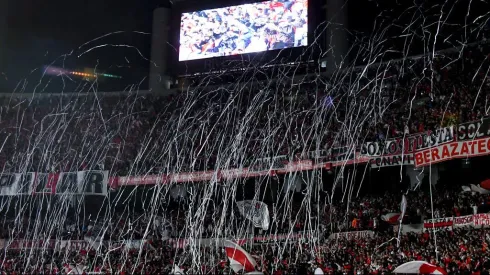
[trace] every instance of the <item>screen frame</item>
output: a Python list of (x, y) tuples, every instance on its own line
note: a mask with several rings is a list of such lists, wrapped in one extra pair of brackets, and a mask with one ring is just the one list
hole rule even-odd
[[(221, 4), (211, 0), (202, 0), (194, 2), (187, 1), (178, 2), (172, 7), (171, 18), (171, 22), (169, 28), (169, 35), (167, 61), (168, 75), (177, 77), (179, 76), (207, 72), (211, 70), (219, 68), (224, 62), (247, 62), (254, 61), (254, 63), (266, 63), (278, 59), (284, 59), (295, 60), (299, 58), (315, 58), (321, 54), (320, 44), (325, 43), (323, 38), (318, 39), (314, 37), (315, 30), (326, 18), (325, 0), (308, 0), (307, 20), (308, 26), (308, 46), (295, 47), (281, 50), (273, 50), (253, 53), (249, 53), (219, 57), (212, 57), (208, 58), (184, 61), (179, 61), (180, 34), (181, 18), (182, 13), (229, 7), (239, 5), (257, 3), (266, 1), (234, 0), (222, 1)], [(316, 45), (312, 45), (313, 40)]]
[[(181, 22), (180, 20), (181, 25), (179, 28), (179, 41), (178, 58), (179, 62), (198, 60), (212, 58), (218, 58), (236, 55), (251, 54), (279, 50), (285, 50), (294, 48), (307, 47), (309, 42), (308, 37), (308, 20), (309, 16), (308, 12), (309, 6), (309, 0), (303, 0), (307, 2), (306, 7), (306, 18), (303, 19), (306, 21), (307, 33), (306, 44), (302, 44), (297, 46), (292, 46), (281, 48), (267, 50), (251, 51), (246, 52), (242, 53), (232, 53), (220, 55), (212, 55), (212, 54), (200, 56), (197, 58), (181, 59), (181, 53), (182, 47), (181, 42), (183, 29), (182, 31), (182, 23), (185, 15), (190, 15), (197, 12), (210, 12), (222, 10), (229, 8), (238, 8), (243, 7), (247, 5), (256, 5), (264, 3), (268, 5), (277, 0), (267, 0), (269, 1), (264, 1), (248, 3), (244, 3), (237, 5), (230, 5), (222, 7), (207, 9), (203, 10), (199, 10), (188, 12), (184, 12), (180, 13), (181, 15)], [(299, 1), (297, 0), (289, 0), (292, 1)]]

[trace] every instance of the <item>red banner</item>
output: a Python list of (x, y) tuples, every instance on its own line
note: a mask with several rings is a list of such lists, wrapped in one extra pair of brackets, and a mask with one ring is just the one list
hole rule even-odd
[(451, 217), (448, 217), (444, 218), (438, 218), (434, 219), (424, 220), (424, 231), (428, 230), (437, 229), (449, 229), (451, 230), (453, 226), (453, 218)]
[(464, 141), (454, 142), (447, 144), (442, 145), (421, 151), (414, 154), (415, 158), (415, 166), (418, 167), (437, 163), (455, 158), (463, 158), (479, 156), (486, 155), (490, 155), (490, 138), (483, 138), (483, 139)]

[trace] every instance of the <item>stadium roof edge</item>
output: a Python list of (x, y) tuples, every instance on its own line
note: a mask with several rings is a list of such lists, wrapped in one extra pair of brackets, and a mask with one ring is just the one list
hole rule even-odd
[[(71, 96), (76, 94), (82, 96), (90, 96), (95, 94), (93, 93), (68, 93), (38, 93), (34, 94), (26, 93), (0, 93), (0, 98), (13, 97), (23, 98), (42, 97), (48, 97)], [(140, 95), (151, 94), (160, 94), (165, 95), (178, 93), (183, 91), (183, 89), (177, 88), (171, 88), (162, 93), (149, 90), (127, 91), (103, 92), (98, 93), (107, 96), (114, 96), (138, 94)], [(444, 50), (437, 51), (439, 54), (459, 51), (464, 47), (469, 47), (484, 44), (490, 44), (490, 40), (481, 40), (483, 41), (463, 45), (458, 47), (449, 48)], [(429, 54), (425, 54), (398, 59), (374, 63), (369, 66), (374, 67), (390, 63), (398, 63), (407, 60), (414, 60), (422, 58)], [(324, 72), (317, 74), (312, 74), (314, 73), (297, 75), (292, 77), (294, 83), (295, 82), (307, 77), (318, 76), (328, 76), (329, 72)], [(216, 89), (222, 87), (232, 87), (238, 85), (235, 83), (231, 83), (225, 84), (208, 85), (203, 88), (210, 89)], [(356, 71), (364, 69), (367, 65), (358, 65), (352, 71)], [(186, 91), (194, 88), (199, 88), (199, 86), (186, 87)], [(259, 81), (255, 84), (261, 84), (267, 81)], [(275, 83), (276, 79), (272, 81)]]
[[(408, 60), (416, 60), (428, 55), (432, 53), (427, 53), (429, 54), (424, 54), (418, 55), (392, 60), (387, 61), (379, 62), (369, 65), (371, 67), (375, 67), (391, 63), (399, 63)], [(455, 47), (437, 51), (438, 54), (445, 53), (455, 52), (460, 50), (464, 47), (469, 47), (478, 45), (482, 44), (486, 44), (490, 43), (490, 40), (483, 40), (481, 41), (463, 45), (458, 47)], [(293, 82), (303, 79), (307, 77), (315, 76), (327, 76), (333, 74), (328, 72), (322, 72), (317, 74), (309, 73), (311, 74), (305, 74), (297, 75), (292, 77)], [(236, 83), (231, 83), (227, 84), (222, 84), (210, 85), (206, 86), (206, 89), (216, 89), (220, 87), (227, 86), (236, 86)], [(352, 71), (358, 71), (364, 69), (367, 65), (360, 65), (355, 67)], [(257, 84), (266, 82), (264, 81), (258, 81)], [(325, 59), (321, 59), (320, 61), (327, 60)], [(272, 82), (275, 83), (275, 78)], [(344, 70), (349, 70), (348, 68)], [(191, 87), (186, 88), (190, 89)], [(270, 83), (271, 81), (267, 81)], [(175, 89), (178, 91), (179, 89)]]
[[(78, 92), (74, 93), (69, 93), (63, 92), (65, 93), (38, 93), (34, 94), (30, 93), (0, 93), (0, 98), (14, 97), (21, 98), (47, 97), (74, 96), (72, 95), (87, 96), (92, 96), (96, 93), (91, 92), (85, 93)], [(155, 94), (155, 92), (148, 90), (138, 90), (136, 91), (125, 91), (103, 92), (98, 92), (97, 95), (109, 96), (132, 95), (137, 94), (142, 95), (151, 94)]]

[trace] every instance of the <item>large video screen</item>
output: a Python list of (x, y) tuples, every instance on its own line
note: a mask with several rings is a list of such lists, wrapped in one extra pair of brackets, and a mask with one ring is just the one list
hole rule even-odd
[(308, 34), (307, 14), (308, 4), (307, 0), (275, 0), (264, 2), (199, 11), (182, 14), (181, 21), (180, 36), (179, 61), (193, 60), (214, 57), (226, 56), (296, 47), (306, 46)]

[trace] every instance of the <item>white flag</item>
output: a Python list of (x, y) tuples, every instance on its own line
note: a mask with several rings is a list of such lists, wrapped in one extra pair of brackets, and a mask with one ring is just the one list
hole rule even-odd
[(400, 245), (400, 240), (401, 230), (403, 225), (402, 224), (404, 216), (406, 212), (407, 204), (406, 196), (404, 194), (402, 197), (401, 207), (400, 205), (401, 211), (401, 213), (399, 219), (399, 224), (397, 242), (397, 247), (401, 246)]
[(269, 217), (269, 211), (267, 206), (265, 203), (258, 201), (247, 200), (243, 201), (238, 201), (237, 204), (240, 214), (246, 218), (252, 221), (255, 227), (262, 228), (264, 230), (268, 230), (270, 222)]
[(68, 265), (64, 267), (66, 273), (69, 274), (75, 274), (79, 275), (80, 274), (84, 274), (84, 270), (87, 268), (84, 266), (78, 265), (74, 266), (72, 265)]
[(174, 263), (174, 267), (171, 273), (171, 274), (176, 275), (183, 275), (185, 274), (183, 270), (176, 265)]
[(479, 186), (471, 184), (471, 189), (472, 191), (477, 192), (484, 195), (490, 194), (490, 191), (480, 187), (481, 186), (477, 185)]
[(407, 206), (407, 202), (406, 197), (407, 196), (403, 195), (401, 205), (401, 210), (400, 221), (403, 221), (403, 219), (405, 215)]

